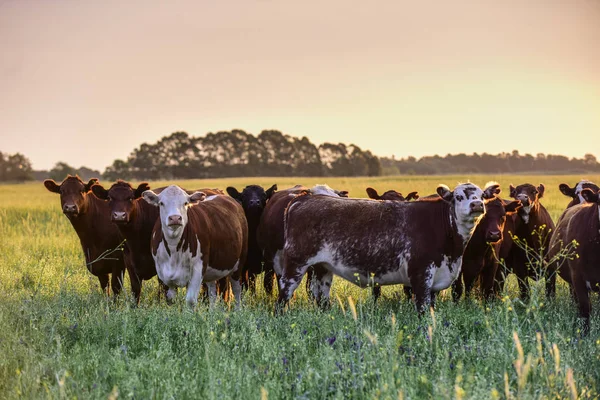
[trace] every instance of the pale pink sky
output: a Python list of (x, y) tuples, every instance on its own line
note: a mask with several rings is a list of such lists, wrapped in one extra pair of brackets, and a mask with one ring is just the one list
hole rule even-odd
[(556, 153), (580, 157), (589, 152), (600, 157), (600, 0), (559, 0), (347, 1), (226, 0), (214, 1), (53, 1), (0, 0), (0, 152), (27, 154), (36, 169), (49, 168), (59, 160), (102, 170), (116, 158), (124, 158), (143, 142), (151, 142), (180, 129), (195, 136), (238, 128), (257, 135), (263, 129), (278, 129), (287, 134), (309, 137), (316, 145), (326, 141), (353, 143), (378, 155), (418, 156), (435, 154), (510, 151)]

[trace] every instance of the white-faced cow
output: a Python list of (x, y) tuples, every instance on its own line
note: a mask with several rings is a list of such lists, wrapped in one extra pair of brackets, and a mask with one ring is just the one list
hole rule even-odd
[(178, 287), (187, 287), (186, 300), (187, 304), (193, 307), (197, 304), (198, 294), (204, 281), (208, 286), (211, 305), (216, 299), (216, 281), (229, 276), (237, 307), (241, 305), (240, 267), (245, 262), (248, 238), (248, 229), (244, 212), (240, 204), (230, 197), (218, 195), (206, 196), (205, 192), (196, 192), (191, 195), (178, 186), (168, 186), (159, 195), (150, 190), (143, 192), (142, 196), (148, 203), (158, 207), (160, 216), (155, 225), (152, 234), (152, 252), (159, 278), (168, 286), (167, 299), (172, 302)]
[(44, 180), (44, 186), (51, 192), (60, 194), (61, 209), (70, 222), (79, 238), (85, 258), (88, 270), (99, 279), (102, 290), (107, 293), (109, 281), (109, 274), (111, 274), (111, 286), (114, 295), (118, 295), (121, 290), (125, 268), (122, 251), (117, 251), (101, 259), (100, 257), (119, 247), (123, 240), (122, 236), (116, 226), (111, 222), (110, 209), (106, 203), (92, 195), (90, 189), (98, 180), (92, 179), (85, 183), (77, 176), (68, 175), (66, 179), (59, 185), (53, 179)]
[[(565, 183), (559, 184), (559, 190), (566, 196), (572, 198), (566, 208), (557, 221), (554, 233), (552, 235), (547, 256), (548, 268), (548, 272), (551, 276), (557, 274), (571, 286), (571, 281), (570, 272), (567, 266), (567, 254), (562, 250), (567, 248), (563, 245), (570, 243), (565, 241), (568, 226), (571, 218), (575, 213), (574, 206), (586, 203), (581, 194), (582, 190), (587, 188), (596, 193), (600, 188), (594, 183), (587, 180), (582, 180), (572, 187)], [(551, 281), (548, 289), (548, 294), (551, 298), (555, 296), (555, 281)]]
[(485, 298), (491, 297), (498, 288), (495, 279), (498, 268), (499, 250), (504, 237), (503, 232), (506, 219), (518, 211), (521, 206), (520, 200), (506, 202), (497, 197), (502, 190), (496, 182), (490, 182), (485, 185), (483, 196), (485, 204), (485, 212), (478, 221), (463, 254), (462, 270), (459, 277), (452, 285), (452, 294), (454, 301), (459, 301), (464, 289), (466, 297), (469, 295), (477, 279), (479, 278), (480, 289)]
[(577, 243), (577, 257), (571, 257), (568, 261), (568, 266), (576, 300), (579, 308), (579, 315), (584, 321), (583, 334), (589, 334), (591, 306), (589, 291), (600, 291), (600, 191), (595, 191), (591, 189), (585, 189), (580, 192), (582, 197), (587, 203), (576, 207), (576, 212), (570, 219), (565, 237), (566, 241)]
[(464, 247), (469, 239), (477, 218), (484, 213), (483, 191), (473, 183), (459, 184), (452, 192), (445, 186), (438, 187), (439, 198), (426, 201), (407, 202), (377, 201), (362, 199), (342, 199), (326, 196), (299, 196), (291, 201), (286, 212), (285, 233), (285, 244), (279, 294), (276, 310), (280, 311), (290, 298), (309, 267), (316, 264), (322, 265), (328, 273), (318, 277), (316, 299), (322, 306), (327, 306), (332, 279), (334, 274), (360, 286), (401, 284), (411, 286), (415, 295), (417, 310), (422, 313), (429, 309), (432, 293), (448, 288), (457, 277), (460, 272)]
[[(505, 275), (510, 272), (516, 273), (520, 290), (520, 297), (526, 300), (529, 296), (529, 288), (528, 277), (537, 280), (546, 277), (546, 291), (549, 296), (556, 279), (555, 274), (550, 274), (549, 271), (531, 260), (545, 259), (547, 255), (550, 239), (555, 227), (554, 223), (549, 213), (539, 200), (544, 196), (545, 188), (542, 183), (537, 187), (530, 184), (523, 184), (516, 187), (510, 184), (510, 197), (521, 201), (522, 207), (509, 219), (505, 225), (504, 239), (500, 250), (501, 258), (505, 259), (507, 271), (503, 271), (496, 277), (500, 280), (499, 287), (503, 287)], [(537, 256), (532, 258), (532, 254), (527, 254), (524, 248), (524, 245)], [(512, 235), (518, 236), (521, 246), (514, 242)]]
[[(316, 194), (340, 197), (347, 197), (349, 192), (343, 191), (335, 190), (326, 185), (316, 185), (310, 189), (301, 185), (295, 186), (275, 193), (268, 202), (262, 215), (257, 232), (257, 242), (263, 253), (264, 268), (265, 274), (264, 278), (265, 290), (268, 294), (272, 293), (273, 276), (281, 272), (281, 254), (283, 250), (285, 242), (284, 237), (284, 216), (285, 210), (291, 200), (300, 194), (316, 195)], [(310, 285), (310, 280), (307, 280), (307, 285)]]
[[(126, 240), (125, 251), (125, 260), (133, 292), (138, 304), (140, 298), (143, 280), (149, 280), (157, 274), (155, 264), (151, 250), (151, 237), (153, 229), (159, 217), (159, 209), (145, 201), (141, 197), (143, 192), (151, 189), (147, 182), (140, 183), (135, 189), (129, 182), (119, 180), (107, 190), (99, 184), (93, 185), (91, 189), (95, 196), (109, 204), (111, 219)], [(199, 189), (207, 195), (223, 194), (220, 190)], [(159, 278), (159, 284), (162, 290), (166, 294), (167, 287)], [(155, 191), (159, 193), (165, 188), (160, 188)]]
[[(246, 217), (248, 225), (248, 252), (245, 264), (242, 267), (242, 289), (250, 289), (253, 293), (255, 290), (255, 284), (256, 276), (263, 272), (263, 262), (262, 251), (257, 242), (257, 231), (260, 219), (267, 203), (277, 190), (277, 185), (273, 185), (265, 191), (261, 186), (255, 185), (249, 185), (244, 188), (241, 193), (234, 187), (227, 187), (228, 194), (239, 202), (243, 207)], [(266, 280), (264, 280), (265, 290), (269, 285)], [(270, 286), (272, 287), (272, 276)]]

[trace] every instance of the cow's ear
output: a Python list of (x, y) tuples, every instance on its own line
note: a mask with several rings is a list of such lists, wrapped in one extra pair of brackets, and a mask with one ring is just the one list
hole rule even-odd
[(538, 194), (538, 199), (543, 197), (545, 191), (545, 187), (541, 182), (540, 184), (537, 188)]
[(505, 212), (509, 215), (514, 213), (518, 211), (522, 206), (521, 202), (520, 200), (516, 200), (504, 205)]
[(266, 195), (266, 199), (269, 200), (272, 196), (278, 189), (277, 184), (273, 184), (265, 193)]
[(206, 194), (204, 192), (198, 191), (197, 191), (188, 197), (190, 203), (192, 203), (202, 201), (206, 198)]
[(99, 184), (94, 184), (91, 188), (92, 193), (98, 198), (102, 200), (108, 200), (108, 192), (104, 187)]
[(510, 183), (509, 189), (509, 193), (510, 197), (515, 198), (516, 196), (516, 188), (511, 184)]
[(406, 196), (405, 200), (408, 201), (413, 200), (417, 200), (419, 197), (418, 192), (414, 191), (416, 192), (411, 192)]
[(365, 188), (369, 198), (374, 199), (380, 199), (380, 196), (379, 196), (377, 191), (373, 188), (371, 187)]
[(148, 183), (146, 182), (141, 182), (135, 191), (134, 194), (134, 199), (137, 199), (141, 197), (144, 191), (150, 190), (151, 189)]
[(436, 191), (439, 196), (444, 200), (449, 202), (453, 200), (453, 192), (451, 191), (450, 190), (448, 186), (442, 184), (437, 187)]
[(239, 201), (243, 200), (241, 195), (235, 187), (230, 186), (226, 188), (227, 193), (233, 198)]
[(90, 188), (99, 181), (98, 180), (97, 178), (93, 178), (89, 180), (88, 183), (84, 185), (84, 191), (86, 192), (92, 189)]
[(157, 206), (159, 206), (160, 202), (159, 196), (151, 190), (147, 190), (142, 193), (142, 198), (147, 202), (152, 205)]
[(563, 183), (559, 185), (559, 189), (562, 194), (566, 196), (574, 198), (576, 195), (575, 190), (575, 186), (574, 188), (570, 188), (568, 185), (568, 184)]
[(348, 197), (348, 193), (350, 192), (346, 191), (341, 191), (335, 190), (335, 192), (339, 197), (343, 197), (347, 198)]
[(597, 203), (599, 198), (599, 193), (594, 193), (591, 189), (587, 188), (582, 190), (580, 194), (586, 202), (593, 203)]
[(55, 193), (60, 193), (60, 185), (59, 185), (52, 179), (48, 179), (44, 181), (44, 185), (48, 191)]
[(498, 195), (501, 192), (500, 185), (495, 183), (486, 187), (483, 192), (483, 198), (486, 199), (492, 199)]

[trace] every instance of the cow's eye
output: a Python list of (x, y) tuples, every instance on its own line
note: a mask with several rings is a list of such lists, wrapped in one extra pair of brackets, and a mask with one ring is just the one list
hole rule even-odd
[(184, 206), (188, 206), (189, 202), (185, 202), (184, 205)]
[(160, 202), (159, 203), (160, 206), (164, 206), (164, 204), (162, 201)]
[(129, 198), (129, 202), (133, 202), (134, 199), (133, 198)]

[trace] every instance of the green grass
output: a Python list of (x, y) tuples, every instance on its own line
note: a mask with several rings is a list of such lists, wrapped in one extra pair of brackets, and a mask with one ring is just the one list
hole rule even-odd
[[(287, 314), (275, 318), (272, 313), (274, 300), (261, 291), (255, 296), (246, 295), (242, 309), (236, 312), (223, 303), (212, 309), (202, 303), (194, 313), (185, 307), (182, 292), (173, 307), (157, 301), (156, 281), (145, 284), (140, 308), (131, 307), (129, 292), (114, 302), (101, 295), (97, 279), (87, 272), (77, 237), (65, 217), (60, 213), (58, 196), (47, 192), (40, 183), (0, 187), (0, 342), (0, 398), (108, 398), (262, 398), (407, 398), (563, 398), (575, 395), (589, 399), (600, 396), (600, 327), (598, 296), (593, 296), (592, 329), (588, 338), (580, 339), (574, 326), (576, 311), (564, 282), (559, 282), (556, 302), (545, 301), (542, 282), (534, 284), (531, 303), (520, 303), (515, 278), (511, 277), (504, 299), (485, 304), (476, 299), (452, 303), (449, 290), (441, 294), (434, 314), (418, 319), (413, 305), (398, 295), (398, 287), (384, 287), (382, 300), (374, 307), (369, 290), (362, 290), (340, 279), (334, 279), (331, 310), (322, 313), (307, 298), (303, 284), (297, 291)], [(569, 201), (557, 189), (559, 182), (576, 183), (580, 176), (438, 176), (434, 177), (307, 179), (252, 178), (178, 182), (186, 188), (242, 186), (253, 183), (268, 185), (277, 183), (281, 189), (300, 183), (307, 185), (326, 182), (334, 188), (349, 190), (351, 196), (365, 197), (365, 188), (370, 185), (381, 191), (393, 188), (405, 194), (416, 189), (422, 195), (433, 193), (438, 183), (450, 185), (469, 179), (481, 186), (489, 180), (499, 180), (506, 196), (509, 183), (545, 183), (547, 192), (543, 201), (555, 220)], [(357, 305), (355, 319), (348, 297)], [(600, 181), (600, 176), (587, 176), (590, 180)]]

